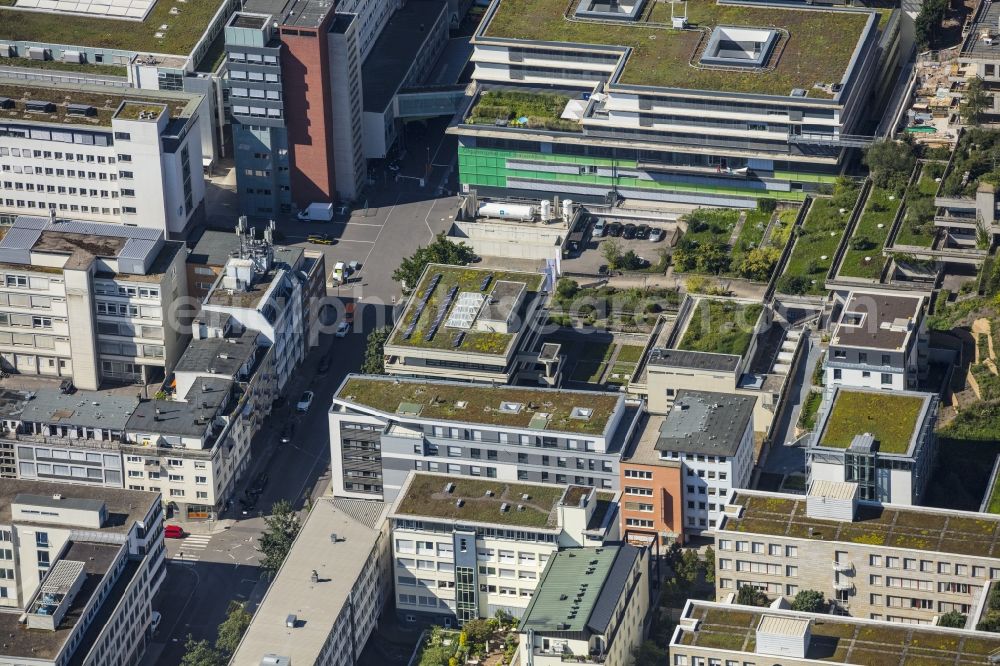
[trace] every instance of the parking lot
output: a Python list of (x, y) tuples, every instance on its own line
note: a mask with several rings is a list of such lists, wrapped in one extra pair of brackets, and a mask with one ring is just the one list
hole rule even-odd
[[(659, 260), (660, 253), (669, 248), (670, 239), (676, 227), (676, 222), (666, 219), (661, 222), (640, 220), (631, 221), (632, 225), (647, 224), (652, 228), (660, 228), (663, 232), (663, 239), (654, 242), (648, 238), (625, 238), (622, 230), (617, 237), (608, 235), (607, 222), (604, 237), (594, 237), (595, 218), (591, 218), (587, 226), (581, 251), (572, 253), (562, 261), (562, 269), (566, 274), (587, 275), (601, 275), (601, 266), (606, 266), (607, 262), (603, 255), (600, 247), (602, 243), (612, 238), (619, 243), (623, 252), (634, 251), (636, 255), (654, 264)], [(630, 222), (628, 219), (621, 222)]]

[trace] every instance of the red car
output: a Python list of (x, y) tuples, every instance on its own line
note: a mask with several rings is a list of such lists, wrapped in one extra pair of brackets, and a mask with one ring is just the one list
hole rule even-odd
[(164, 529), (164, 537), (178, 539), (183, 538), (187, 535), (181, 527), (177, 525), (166, 525)]

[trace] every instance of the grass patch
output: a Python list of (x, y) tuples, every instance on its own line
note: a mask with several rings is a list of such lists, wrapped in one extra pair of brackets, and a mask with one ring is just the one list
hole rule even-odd
[(595, 384), (599, 383), (604, 373), (607, 366), (606, 362), (584, 361), (579, 361), (576, 365), (570, 378), (573, 381)]
[(492, 125), (498, 122), (507, 123), (512, 126), (565, 131), (583, 131), (579, 122), (560, 118), (570, 98), (563, 95), (495, 90), (482, 93), (466, 119), (467, 124), (487, 124)]
[[(158, 0), (143, 22), (7, 9), (0, 8), (0, 39), (7, 41), (31, 41), (42, 39), (49, 43), (77, 45), (98, 48), (109, 48), (139, 52), (153, 52), (187, 56), (202, 36), (212, 18), (224, 3), (217, 0), (189, 0), (182, 5), (169, 0)], [(164, 23), (169, 26), (162, 39), (154, 37)], [(175, 15), (170, 14), (171, 7), (177, 7), (181, 11)]]
[(842, 276), (876, 279), (880, 276), (886, 260), (882, 253), (882, 249), (888, 236), (893, 221), (901, 204), (901, 197), (895, 191), (873, 187), (869, 195), (852, 237), (848, 242), (848, 248), (843, 257), (839, 272)]
[[(814, 198), (807, 216), (803, 223), (777, 289), (783, 293), (796, 294), (821, 295), (827, 293), (824, 284), (825, 276), (832, 266), (832, 261), (847, 226), (850, 213), (857, 201), (859, 190), (857, 184), (851, 181), (842, 180), (836, 185), (832, 198)], [(840, 213), (841, 208), (847, 212)]]
[(797, 425), (802, 429), (812, 431), (815, 427), (818, 410), (822, 401), (822, 394), (820, 393), (811, 391), (808, 395), (802, 407)]
[[(745, 278), (758, 281), (765, 281), (770, 278), (783, 246), (771, 241), (765, 244), (763, 240), (772, 213), (756, 210), (742, 211), (731, 209), (698, 209), (686, 216), (687, 228), (681, 240), (673, 251), (672, 260), (676, 270), (680, 272)], [(733, 234), (742, 215), (746, 217), (735, 238)]]
[(723, 354), (743, 355), (749, 347), (751, 341), (753, 329), (763, 309), (763, 305), (753, 304), (743, 304), (712, 299), (701, 299), (691, 316), (683, 337), (677, 349)]
[(773, 226), (769, 242), (774, 246), (783, 248), (789, 241), (794, 223), (797, 218), (799, 213), (799, 208), (782, 210), (778, 212), (777, 220)]
[(979, 402), (962, 409), (948, 425), (940, 429), (939, 433), (946, 437), (962, 440), (968, 440), (980, 442), (1000, 442), (1000, 402)]
[[(889, 393), (850, 391), (841, 390), (837, 393), (830, 417), (826, 421), (820, 442), (821, 447), (848, 448), (855, 436), (867, 432), (873, 434), (882, 453), (901, 454), (906, 453), (924, 401), (921, 397), (893, 395)], [(885, 417), (892, 414), (892, 418)]]
[(127, 76), (127, 68), (123, 66), (97, 63), (84, 63), (76, 64), (50, 60), (41, 61), (28, 58), (12, 57), (14, 58), (5, 58), (2, 62), (6, 66), (50, 70), (56, 70), (76, 74), (87, 73), (123, 77)]
[[(699, 30), (677, 31), (670, 28), (670, 9), (664, 2), (653, 5), (650, 21), (661, 25), (617, 25), (609, 22), (571, 21), (566, 18), (567, 3), (557, 0), (503, 0), (486, 29), (486, 36), (493, 37), (629, 47), (633, 48), (621, 77), (621, 83), (628, 84), (755, 93), (788, 96), (793, 88), (807, 89), (809, 97), (830, 97), (828, 93), (813, 88), (813, 83), (841, 81), (867, 19), (867, 15), (840, 12), (786, 10), (775, 7), (724, 6), (709, 0), (691, 0), (688, 4), (689, 24)], [(785, 28), (792, 36), (777, 45), (771, 60), (773, 70), (762, 72), (691, 67), (689, 63), (704, 32), (718, 25)]]
[(939, 184), (935, 179), (941, 176), (946, 165), (938, 162), (930, 162), (924, 164), (916, 184), (910, 187), (906, 196), (906, 208), (902, 222), (894, 242), (897, 245), (907, 245), (927, 248), (932, 246), (936, 235), (933, 219), (936, 212), (934, 197)]
[(995, 147), (1000, 147), (1000, 131), (977, 128), (965, 129), (955, 149), (955, 155), (950, 169), (943, 178), (940, 190), (940, 196), (968, 198), (974, 197), (980, 181), (996, 183), (1000, 183), (1000, 170), (993, 164), (992, 153)]
[(637, 345), (622, 345), (619, 349), (616, 359), (617, 363), (630, 363), (634, 364), (640, 362), (645, 347)]

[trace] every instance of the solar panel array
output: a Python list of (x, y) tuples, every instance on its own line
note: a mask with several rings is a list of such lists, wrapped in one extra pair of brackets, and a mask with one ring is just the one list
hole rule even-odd
[(404, 332), (403, 337), (404, 340), (409, 340), (413, 333), (431, 295), (438, 285), (443, 276), (440, 272), (433, 276), (428, 286), (416, 307), (410, 324)]
[(476, 292), (463, 292), (459, 294), (455, 307), (452, 310), (446, 323), (446, 327), (455, 328), (467, 329), (471, 328), (485, 299), (483, 294)]
[(458, 285), (453, 285), (449, 290), (444, 300), (439, 307), (436, 317), (424, 338), (425, 342), (430, 342), (434, 337), (444, 317), (452, 303), (458, 290)]

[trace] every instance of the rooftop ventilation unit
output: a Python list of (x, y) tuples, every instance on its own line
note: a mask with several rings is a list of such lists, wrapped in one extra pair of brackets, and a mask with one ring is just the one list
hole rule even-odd
[(47, 113), (51, 113), (55, 112), (56, 108), (55, 104), (51, 102), (38, 100), (30, 100), (25, 103), (25, 109), (30, 112)]
[(502, 513), (506, 513), (509, 509), (509, 504), (505, 502), (501, 504), (500, 508), (500, 512)]
[(462, 508), (464, 504), (464, 499), (460, 498), (456, 500), (455, 505), (458, 508)]
[(500, 403), (499, 412), (507, 414), (518, 414), (523, 407), (522, 403), (504, 401)]
[(286, 628), (295, 628), (298, 620), (296, 614), (289, 614), (286, 618), (285, 623)]
[(83, 104), (67, 104), (66, 111), (67, 115), (90, 117), (97, 116), (97, 110), (94, 106)]
[(531, 498), (530, 494), (525, 493), (521, 495), (521, 499), (525, 501), (529, 501)]
[(583, 420), (587, 420), (591, 417), (593, 413), (593, 409), (588, 407), (573, 407), (571, 414), (571, 418)]
[(453, 492), (455, 488), (455, 484), (451, 482), (450, 482), (446, 484), (444, 491), (449, 494)]

